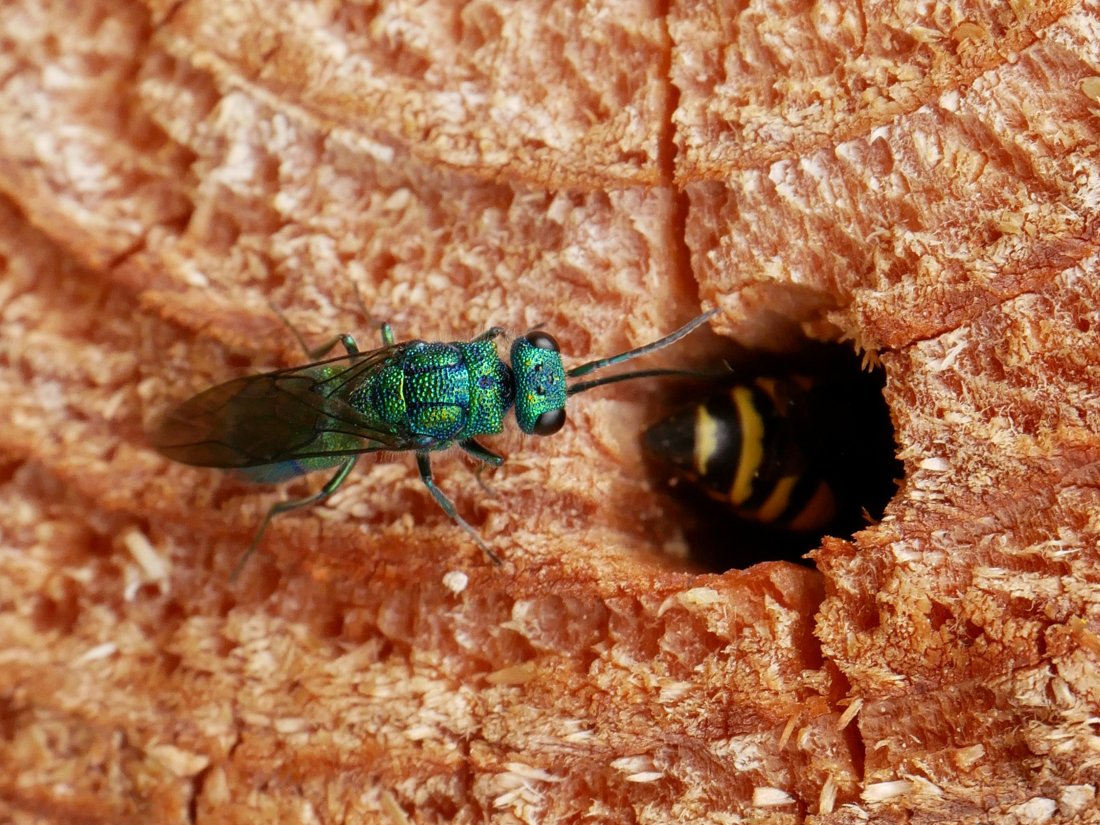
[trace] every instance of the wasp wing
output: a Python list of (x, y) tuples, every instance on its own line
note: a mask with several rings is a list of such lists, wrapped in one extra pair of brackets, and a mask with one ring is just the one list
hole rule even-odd
[(168, 458), (185, 464), (221, 468), (248, 468), (301, 459), (331, 457), (384, 450), (398, 451), (422, 446), (413, 442), (411, 433), (382, 430), (344, 400), (378, 370), (402, 356), (406, 348), (419, 342), (404, 342), (399, 345), (288, 369), (235, 379), (213, 387), (176, 406), (156, 426), (150, 435), (153, 447)]

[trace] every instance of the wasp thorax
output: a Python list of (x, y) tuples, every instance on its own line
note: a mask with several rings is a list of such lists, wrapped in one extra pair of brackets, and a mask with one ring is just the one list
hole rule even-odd
[(514, 341), (511, 351), (511, 364), (515, 380), (515, 415), (520, 428), (527, 434), (550, 435), (561, 429), (565, 421), (564, 409), (566, 398), (565, 374), (556, 340), (546, 332), (534, 331)]

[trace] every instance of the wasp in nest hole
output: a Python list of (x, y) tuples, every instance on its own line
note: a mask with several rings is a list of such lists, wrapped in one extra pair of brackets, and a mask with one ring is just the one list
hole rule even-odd
[(783, 361), (742, 354), (727, 378), (701, 386), (690, 402), (648, 427), (642, 435), (643, 448), (656, 473), (667, 479), (682, 508), (681, 515), (694, 560), (712, 570), (742, 568), (763, 560), (797, 560), (827, 535), (845, 537), (881, 517), (901, 474), (890, 418), (882, 393), (884, 378), (882, 369), (863, 371), (855, 355), (838, 347), (814, 347), (801, 359)]

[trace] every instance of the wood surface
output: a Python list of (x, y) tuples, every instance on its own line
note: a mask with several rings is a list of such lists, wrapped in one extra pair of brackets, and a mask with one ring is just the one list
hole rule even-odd
[[(669, 822), (754, 823), (1080, 823), (1100, 821), (1100, 558), (1100, 257), (1100, 9), (1095, 2), (672, 2), (259, 2), (255, 0), (10, 0), (0, 8), (0, 821), (19, 823)], [(275, 306), (312, 342), (349, 329), (368, 347), (381, 317), (403, 338), (467, 339), (496, 324), (515, 334), (544, 323), (572, 364), (643, 344), (714, 305), (713, 333), (682, 342), (663, 362), (701, 363), (728, 339), (783, 350), (802, 337), (846, 341), (882, 365), (905, 476), (881, 523), (815, 550), (816, 569), (776, 562), (716, 575), (691, 571), (674, 510), (644, 472), (636, 441), (669, 389), (639, 382), (576, 397), (564, 432), (543, 440), (509, 431), (492, 442), (508, 463), (480, 479), (459, 455), (436, 459), (438, 482), (506, 563), (498, 570), (429, 499), (407, 454), (364, 463), (325, 505), (277, 519), (239, 582), (228, 576), (270, 503), (317, 488), (313, 478), (274, 490), (166, 461), (147, 447), (145, 430), (168, 405), (221, 380), (302, 359)]]

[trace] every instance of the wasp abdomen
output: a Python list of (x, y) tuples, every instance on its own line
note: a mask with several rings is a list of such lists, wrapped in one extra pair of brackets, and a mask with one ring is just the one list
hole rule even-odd
[(799, 531), (822, 528), (834, 516), (835, 504), (831, 489), (810, 464), (801, 445), (806, 436), (799, 421), (789, 413), (799, 402), (800, 388), (794, 380), (764, 379), (731, 387), (650, 427), (643, 437), (648, 453), (697, 485), (706, 494), (729, 505), (742, 517)]

